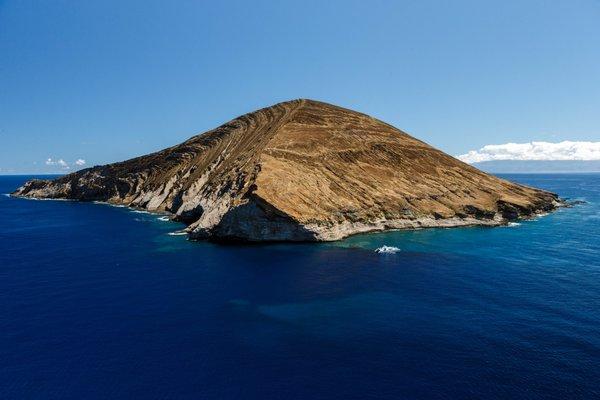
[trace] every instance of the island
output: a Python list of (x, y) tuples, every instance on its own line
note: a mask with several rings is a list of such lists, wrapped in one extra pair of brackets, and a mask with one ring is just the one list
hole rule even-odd
[(480, 171), (386, 123), (361, 113), (319, 101), (299, 99), (281, 103), (246, 114), (170, 148), (126, 161), (84, 169), (52, 180), (31, 180), (15, 191), (14, 196), (33, 198), (99, 201), (153, 211), (171, 213), (172, 219), (185, 223), (189, 238), (223, 241), (334, 241), (359, 233), (388, 230), (479, 225), (494, 226), (552, 211), (561, 205), (561, 200), (554, 193), (510, 182)]

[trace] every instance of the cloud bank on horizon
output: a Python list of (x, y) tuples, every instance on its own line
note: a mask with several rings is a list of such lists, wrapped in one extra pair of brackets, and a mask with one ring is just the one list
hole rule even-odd
[(487, 145), (477, 150), (472, 150), (467, 153), (457, 156), (458, 159), (469, 164), (488, 161), (516, 160), (551, 161), (585, 161), (600, 160), (600, 142), (572, 141), (563, 141), (558, 143), (546, 142), (512, 143)]

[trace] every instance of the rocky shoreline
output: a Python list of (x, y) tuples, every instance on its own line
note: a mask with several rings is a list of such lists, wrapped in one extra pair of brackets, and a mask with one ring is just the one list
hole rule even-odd
[[(186, 233), (191, 240), (238, 241), (294, 241), (300, 242), (323, 241), (336, 241), (358, 234), (399, 230), (410, 230), (434, 228), (449, 228), (475, 226), (495, 227), (504, 226), (516, 221), (533, 219), (547, 214), (561, 207), (572, 207), (569, 203), (557, 197), (551, 203), (523, 212), (511, 212), (507, 215), (500, 212), (493, 214), (492, 218), (461, 217), (441, 218), (430, 216), (413, 219), (380, 220), (363, 222), (359, 221), (346, 221), (337, 224), (321, 225), (317, 223), (302, 225), (292, 221), (287, 229), (289, 231), (284, 237), (280, 233), (286, 229), (281, 226), (277, 229), (280, 234), (270, 236), (260, 232), (262, 226), (252, 223), (250, 219), (246, 223), (235, 221), (237, 225), (249, 225), (242, 238), (237, 234), (228, 235), (223, 232), (227, 227), (223, 225), (219, 228), (223, 230), (219, 235), (208, 235), (203, 231), (195, 231), (190, 225), (182, 231)], [(27, 190), (28, 183), (9, 195), (13, 197), (35, 200), (64, 201), (87, 201), (118, 207), (126, 207), (135, 211), (144, 211), (166, 216), (171, 220), (178, 222), (186, 222), (181, 217), (168, 211), (161, 211), (138, 207), (123, 202), (79, 199), (59, 197), (52, 197), (55, 193), (49, 193), (39, 197), (31, 196)], [(276, 224), (272, 220), (270, 224)]]
[[(322, 226), (313, 223), (307, 226), (294, 225), (290, 228), (297, 231), (301, 234), (290, 234), (287, 238), (276, 237), (272, 238), (264, 237), (259, 240), (255, 240), (233, 236), (214, 236), (196, 233), (189, 226), (180, 232), (193, 240), (234, 241), (295, 241), (299, 242), (332, 241), (341, 240), (350, 236), (367, 233), (401, 230), (412, 230), (436, 228), (453, 228), (474, 226), (493, 227), (506, 226), (511, 223), (524, 220), (530, 220), (545, 215), (561, 207), (571, 207), (582, 202), (570, 203), (558, 198), (552, 205), (533, 210), (528, 214), (521, 214), (505, 218), (499, 213), (490, 219), (480, 219), (472, 217), (461, 218), (457, 217), (437, 219), (433, 216), (414, 219), (383, 220), (364, 222), (345, 222), (332, 226)], [(163, 211), (150, 211), (144, 208), (135, 207), (125, 204), (93, 200), (94, 203), (103, 204), (116, 207), (125, 207), (133, 211), (142, 211), (160, 215), (172, 221), (183, 222), (174, 214)], [(20, 188), (9, 196), (33, 200), (56, 201), (88, 201), (77, 199), (42, 197), (36, 197), (19, 194)]]

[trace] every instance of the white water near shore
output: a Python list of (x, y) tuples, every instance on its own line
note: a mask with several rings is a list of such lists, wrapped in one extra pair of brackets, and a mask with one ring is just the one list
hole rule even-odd
[(172, 232), (168, 232), (167, 235), (174, 236), (180, 236), (187, 235), (187, 232), (183, 231), (176, 231)]

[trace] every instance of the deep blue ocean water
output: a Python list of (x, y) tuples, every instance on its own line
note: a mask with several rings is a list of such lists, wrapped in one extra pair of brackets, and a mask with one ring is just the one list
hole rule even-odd
[[(513, 175), (506, 178), (550, 190), (588, 203), (512, 227), (441, 229), (362, 235), (332, 244), (222, 245), (188, 242), (185, 237), (167, 235), (181, 227), (176, 223), (157, 220), (158, 216), (100, 204), (0, 198), (0, 399), (569, 399), (600, 399), (600, 174), (556, 175)], [(29, 177), (0, 176), (0, 193), (9, 193)], [(384, 244), (403, 249), (397, 254), (378, 254), (373, 251)]]

